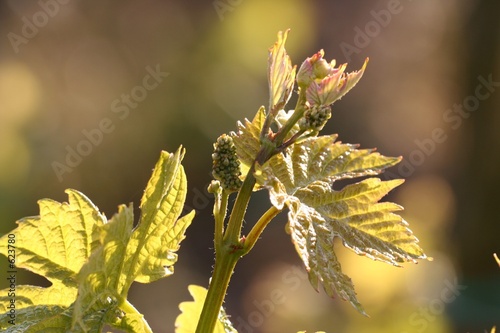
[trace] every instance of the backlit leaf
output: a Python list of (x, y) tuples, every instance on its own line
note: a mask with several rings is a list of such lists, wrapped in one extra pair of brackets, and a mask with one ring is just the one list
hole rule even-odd
[(283, 108), (290, 98), (293, 90), (296, 72), (295, 66), (292, 66), (291, 60), (286, 51), (285, 46), (286, 41), (289, 29), (283, 33), (279, 31), (278, 36), (278, 40), (270, 50), (268, 62), (268, 76), (270, 100), (269, 105), (269, 111), (272, 115), (273, 118), (278, 111)]
[[(181, 314), (176, 318), (175, 325), (175, 333), (194, 333), (196, 329), (208, 291), (203, 287), (195, 285), (190, 285), (188, 289), (193, 299), (193, 301), (184, 302), (180, 303), (179, 308), (181, 310)], [(221, 308), (213, 333), (237, 333), (227, 316), (224, 309)]]
[(249, 120), (245, 119), (244, 123), (238, 122), (237, 125), (238, 129), (237, 133), (233, 132), (231, 134), (236, 149), (236, 153), (241, 163), (240, 167), (243, 177), (247, 174), (261, 147), (260, 136), (261, 131), (266, 118), (264, 107), (260, 107), (256, 114), (251, 122)]
[(180, 243), (185, 237), (185, 232), (194, 217), (194, 210), (180, 219), (179, 217), (182, 212), (187, 191), (187, 184), (185, 172), (181, 163), (184, 153), (184, 148), (179, 148), (175, 154), (162, 152), (160, 159), (157, 163), (141, 200), (141, 216), (138, 227), (134, 231), (132, 238), (127, 247), (127, 263), (130, 267), (129, 276), (134, 276), (135, 281), (146, 283), (154, 281), (165, 276), (173, 274), (173, 265), (177, 260), (176, 251), (180, 248)]
[(173, 273), (173, 266), (177, 260), (176, 252), (193, 217), (194, 212), (179, 218), (183, 208), (187, 187), (185, 174), (182, 165), (183, 149), (179, 148), (175, 154), (162, 152), (141, 202), (142, 213), (137, 229), (133, 229), (133, 206), (121, 205), (118, 212), (108, 221), (86, 196), (75, 190), (67, 190), (69, 203), (60, 203), (47, 199), (39, 200), (40, 216), (21, 219), (16, 229), (0, 238), (0, 253), (7, 254), (10, 249), (15, 247), (16, 261), (11, 270), (23, 268), (46, 277), (53, 284), (46, 288), (16, 284), (15, 295), (16, 325), (9, 324), (9, 305), (14, 296), (9, 296), (8, 288), (0, 291), (0, 327), (9, 327), (8, 332), (99, 332), (106, 323), (128, 333), (152, 332), (143, 317), (126, 299), (132, 281), (150, 282)]
[(334, 252), (334, 238), (339, 236), (344, 245), (359, 254), (394, 265), (407, 261), (414, 262), (418, 259), (426, 258), (416, 239), (401, 216), (394, 214), (402, 208), (396, 204), (378, 201), (392, 189), (402, 183), (402, 180), (382, 181), (377, 178), (369, 178), (357, 183), (348, 185), (340, 190), (332, 190), (332, 185), (339, 180), (350, 178), (375, 175), (398, 162), (399, 158), (385, 157), (371, 150), (360, 150), (354, 145), (335, 142), (336, 136), (332, 135), (306, 139), (300, 143), (289, 148), (286, 153), (276, 155), (265, 164), (256, 168), (256, 177), (259, 184), (269, 189), (272, 204), (281, 210), (286, 204), (289, 210), (289, 228), (294, 245), (309, 273), (309, 279), (315, 289), (321, 283), (328, 295), (338, 294), (344, 299), (349, 300), (360, 312), (364, 313), (357, 299), (351, 280), (343, 273)]
[(133, 309), (122, 312), (121, 305), (125, 304), (128, 291), (133, 281), (146, 283), (173, 274), (173, 266), (177, 260), (177, 252), (185, 232), (194, 216), (194, 211), (180, 219), (187, 188), (186, 177), (182, 165), (183, 149), (179, 148), (175, 154), (162, 152), (146, 188), (141, 203), (141, 218), (137, 227), (133, 231), (133, 206), (120, 206), (119, 210), (101, 232), (101, 247), (95, 251), (80, 273), (81, 282), (75, 312), (73, 326), (85, 328), (85, 322), (97, 320), (95, 314), (99, 313), (105, 321), (115, 327), (132, 332), (147, 332), (147, 325), (140, 314)]
[[(48, 199), (43, 199), (38, 202), (40, 207), (40, 216), (24, 218), (17, 222), (19, 226), (10, 233), (0, 238), (0, 253), (7, 254), (9, 244), (15, 246), (16, 260), (15, 264), (16, 268), (23, 268), (44, 276), (53, 284), (47, 288), (25, 285), (17, 285), (15, 295), (16, 319), (22, 321), (24, 332), (38, 332), (60, 324), (64, 327), (70, 327), (71, 321), (71, 312), (66, 311), (75, 300), (78, 288), (77, 274), (92, 252), (98, 248), (100, 230), (106, 222), (106, 218), (102, 215), (91, 201), (80, 192), (73, 190), (66, 190), (69, 198), (68, 203), (61, 203)], [(0, 326), (7, 327), (8, 316), (7, 307), (10, 302), (7, 288), (0, 292)], [(8, 239), (15, 239), (15, 243), (8, 243)]]

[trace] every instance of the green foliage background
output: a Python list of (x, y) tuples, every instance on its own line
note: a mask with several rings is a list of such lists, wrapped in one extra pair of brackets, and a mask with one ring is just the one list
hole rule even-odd
[[(274, 42), (277, 30), (292, 29), (286, 48), (295, 64), (323, 47), (327, 59), (336, 58), (340, 64), (350, 59), (348, 71), (359, 68), (367, 55), (371, 61), (364, 78), (348, 96), (334, 105), (332, 118), (323, 133), (337, 133), (343, 142), (360, 143), (363, 148), (377, 147), (382, 154), (416, 161), (415, 151), (422, 151), (418, 144), (430, 138), (437, 127), (448, 137), (420, 162), (393, 168), (390, 175), (407, 178), (406, 183), (387, 198), (407, 208), (403, 213), (427, 253), (436, 260), (399, 270), (340, 251), (339, 260), (354, 283), (361, 301), (373, 319), (367, 320), (352, 310), (348, 304), (311, 291), (288, 237), (283, 231), (285, 216), (270, 226), (251, 254), (241, 262), (230, 286), (226, 308), (236, 324), (239, 317), (246, 322), (264, 301), (273, 299), (273, 289), (284, 293), (259, 329), (264, 332), (336, 328), (335, 332), (412, 332), (423, 328), (427, 332), (480, 331), (498, 323), (500, 274), (490, 254), (498, 250), (499, 231), (496, 190), (499, 184), (498, 159), (500, 92), (495, 91), (475, 110), (451, 124), (443, 118), (446, 111), (475, 93), (479, 75), (499, 81), (499, 7), (491, 2), (400, 2), (402, 10), (358, 53), (347, 59), (340, 46), (342, 42), (354, 44), (355, 29), (375, 20), (370, 12), (384, 10), (389, 2), (348, 4), (341, 1), (242, 1), (220, 19), (212, 2), (194, 1), (183, 3), (171, 1), (142, 2), (134, 1), (103, 4), (69, 2), (15, 53), (6, 37), (9, 32), (21, 34), (23, 15), (30, 19), (40, 8), (36, 1), (30, 4), (12, 1), (0, 3), (0, 109), (0, 232), (11, 230), (18, 218), (38, 214), (37, 200), (43, 197), (65, 202), (64, 188), (75, 188), (86, 194), (110, 218), (119, 204), (133, 202), (136, 208), (160, 150), (174, 151), (181, 143), (187, 148), (184, 164), (188, 178), (187, 205), (199, 211), (181, 248), (174, 276), (150, 285), (134, 285), (130, 292), (131, 301), (144, 313), (155, 332), (171, 332), (180, 301), (191, 300), (187, 284), (206, 285), (213, 264), (211, 202), (205, 190), (210, 178), (212, 143), (220, 133), (236, 129), (236, 120), (251, 117), (268, 99), (266, 80), (267, 48)], [(51, 165), (53, 161), (64, 161), (67, 146), (74, 148), (85, 138), (81, 131), (95, 129), (105, 117), (116, 127), (59, 183)], [(111, 110), (112, 103), (141, 83), (149, 67), (158, 65), (168, 76), (122, 119)], [(411, 321), (420, 308), (427, 308), (456, 279), (466, 287), (447, 307), (447, 313), (435, 310), (429, 320)], [(30, 283), (47, 286), (48, 282), (27, 273), (18, 273), (18, 284)], [(247, 223), (261, 214), (258, 203), (269, 200), (264, 192), (252, 204)], [(0, 264), (0, 288), (5, 288), (5, 271)]]

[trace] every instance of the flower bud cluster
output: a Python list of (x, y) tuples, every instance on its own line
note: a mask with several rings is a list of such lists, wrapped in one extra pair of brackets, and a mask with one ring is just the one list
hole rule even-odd
[(303, 118), (300, 119), (299, 125), (301, 129), (306, 130), (320, 131), (324, 126), (328, 120), (331, 116), (331, 108), (328, 104), (327, 106), (323, 105), (315, 105), (305, 110)]
[(224, 134), (219, 137), (214, 145), (214, 152), (212, 155), (213, 164), (212, 173), (215, 179), (219, 180), (223, 189), (231, 191), (236, 191), (241, 187), (242, 183), (239, 177), (241, 175), (240, 166), (240, 162), (236, 154), (236, 148), (231, 137), (225, 134)]

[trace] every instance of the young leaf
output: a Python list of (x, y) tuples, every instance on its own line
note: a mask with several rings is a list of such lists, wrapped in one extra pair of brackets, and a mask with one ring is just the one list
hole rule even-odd
[(244, 124), (238, 121), (237, 125), (238, 129), (238, 133), (232, 132), (231, 135), (236, 149), (236, 153), (241, 163), (240, 167), (243, 177), (247, 174), (261, 147), (260, 139), (259, 137), (266, 118), (265, 109), (262, 105), (259, 109), (251, 122), (245, 118)]
[(194, 210), (181, 218), (178, 218), (182, 212), (187, 191), (187, 183), (184, 169), (181, 164), (184, 154), (184, 150), (181, 146), (174, 155), (163, 151), (146, 188), (141, 201), (141, 217), (138, 225), (127, 247), (127, 256), (131, 259), (127, 262), (131, 270), (127, 273), (129, 277), (138, 282), (147, 283), (158, 280), (160, 278), (173, 274), (173, 265), (177, 260), (176, 251), (180, 248), (180, 243), (185, 237), (185, 232), (194, 217)]
[[(133, 207), (121, 205), (119, 210), (101, 230), (101, 246), (94, 251), (88, 261), (82, 268), (79, 274), (80, 283), (77, 298), (74, 307), (72, 328), (85, 331), (90, 328), (99, 329), (107, 322), (115, 326), (119, 326), (120, 311), (118, 306), (125, 302), (126, 295), (122, 296), (127, 274), (123, 267), (126, 260), (125, 251), (132, 232), (133, 224)], [(118, 315), (110, 316), (114, 313)], [(136, 332), (146, 332), (142, 330)]]
[(306, 91), (306, 97), (308, 102), (312, 105), (330, 105), (341, 98), (357, 84), (363, 75), (368, 62), (368, 57), (360, 70), (345, 74), (345, 70), (348, 64), (344, 64), (335, 69), (334, 66), (328, 66), (330, 74), (318, 81), (315, 80), (311, 82)]
[[(22, 320), (24, 328), (28, 331), (37, 329), (53, 327), (54, 323), (64, 324), (68, 329), (71, 322), (71, 315), (64, 311), (74, 302), (77, 292), (77, 274), (90, 255), (99, 245), (99, 230), (106, 222), (105, 218), (86, 196), (76, 190), (66, 190), (69, 198), (68, 203), (61, 203), (48, 199), (43, 199), (38, 202), (40, 209), (40, 216), (24, 218), (17, 222), (19, 226), (9, 234), (15, 235), (16, 259), (15, 267), (26, 269), (45, 277), (53, 284), (49, 287), (44, 288), (33, 286), (16, 286), (16, 310), (17, 320)], [(9, 319), (7, 306), (10, 302), (7, 288), (0, 292), (0, 326), (6, 327)], [(8, 235), (4, 235), (0, 240), (0, 253), (7, 253)], [(26, 324), (22, 318), (26, 319), (30, 324)]]
[[(181, 314), (176, 318), (175, 325), (175, 333), (192, 333), (196, 331), (196, 327), (200, 317), (207, 293), (207, 289), (203, 287), (195, 285), (191, 285), (187, 287), (194, 300), (192, 301), (180, 303), (179, 308), (181, 310)], [(223, 308), (221, 308), (217, 322), (213, 333), (237, 333), (236, 329), (234, 329)]]
[(394, 203), (377, 203), (386, 193), (403, 182), (399, 180), (383, 182), (376, 178), (371, 178), (345, 187), (339, 191), (333, 190), (331, 186), (337, 180), (377, 174), (398, 162), (399, 158), (385, 157), (370, 150), (359, 150), (353, 145), (335, 142), (336, 136), (324, 136), (305, 140), (289, 148), (286, 153), (276, 155), (265, 164), (256, 168), (256, 179), (259, 184), (269, 189), (271, 201), (278, 209), (282, 209), (286, 204), (289, 209), (289, 224), (292, 240), (309, 273), (310, 283), (316, 288), (321, 282), (327, 294), (332, 296), (336, 293), (353, 304), (360, 312), (364, 313), (356, 297), (351, 280), (341, 272), (341, 267), (334, 253), (333, 239), (337, 236), (341, 238), (344, 245), (359, 254), (395, 265), (401, 262), (426, 258), (405, 221), (393, 212), (402, 208)]
[[(48, 278), (52, 285), (47, 288), (31, 286), (16, 286), (16, 318), (22, 321), (22, 326), (14, 326), (7, 332), (18, 332), (19, 327), (24, 332), (58, 331), (87, 332), (99, 332), (106, 323), (128, 332), (152, 332), (141, 315), (125, 300), (132, 281), (150, 282), (173, 273), (173, 266), (177, 259), (176, 253), (195, 212), (178, 219), (183, 207), (187, 187), (185, 174), (181, 164), (183, 151), (180, 147), (175, 154), (162, 153), (146, 189), (141, 205), (143, 212), (138, 227), (133, 231), (133, 207), (120, 206), (119, 211), (109, 222), (83, 194), (68, 189), (69, 203), (59, 203), (48, 199), (40, 200), (40, 216), (21, 220), (17, 229), (0, 239), (0, 253), (7, 253), (8, 245), (15, 246), (7, 239), (15, 239), (16, 253), (16, 265), (10, 268), (25, 268)], [(0, 327), (8, 326), (10, 300), (7, 288), (0, 293)]]
[(95, 251), (80, 273), (81, 282), (73, 318), (74, 327), (85, 328), (85, 323), (92, 319), (95, 327), (96, 313), (107, 316), (105, 322), (129, 332), (150, 332), (149, 328), (138, 312), (125, 302), (130, 285), (135, 281), (147, 283), (172, 274), (177, 257), (176, 252), (194, 215), (194, 211), (178, 220), (184, 204), (187, 187), (185, 174), (182, 165), (183, 149), (179, 148), (175, 154), (162, 152), (146, 188), (141, 204), (142, 214), (137, 228), (132, 231), (133, 223), (133, 207), (119, 206), (119, 211), (102, 230), (101, 236), (102, 246)]
[[(238, 131), (236, 132), (231, 132), (236, 149), (236, 153), (241, 163), (240, 167), (242, 175), (246, 175), (261, 147), (260, 137), (259, 137), (266, 118), (265, 109), (262, 105), (259, 109), (251, 122), (247, 118), (243, 123), (238, 121), (237, 125)], [(276, 116), (275, 122), (278, 127), (279, 128), (283, 127), (293, 113), (293, 110), (286, 112), (280, 109)], [(285, 139), (288, 139), (301, 130), (297, 122), (288, 133)]]
[(6, 333), (27, 333), (50, 332), (70, 332), (71, 324), (71, 311), (72, 310), (57, 306), (35, 306), (15, 311), (15, 321), (11, 322), (4, 322), (3, 319), (0, 323), (0, 329), (5, 327), (8, 329), (0, 331)]
[(272, 118), (276, 115), (277, 112), (284, 107), (290, 98), (293, 90), (296, 72), (296, 67), (291, 65), (291, 60), (285, 49), (285, 45), (289, 29), (283, 33), (279, 31), (278, 36), (278, 40), (270, 50), (268, 62), (268, 78), (270, 98), (269, 108)]

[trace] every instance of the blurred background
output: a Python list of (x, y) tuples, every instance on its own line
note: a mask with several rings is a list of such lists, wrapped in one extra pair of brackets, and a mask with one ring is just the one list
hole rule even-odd
[[(260, 105), (267, 105), (267, 49), (275, 42), (277, 31), (291, 28), (286, 50), (296, 65), (323, 47), (327, 58), (349, 63), (348, 71), (359, 69), (367, 56), (371, 59), (362, 81), (345, 97), (333, 105), (333, 116), (323, 133), (339, 133), (340, 141), (375, 147), (384, 155), (403, 156), (405, 160), (381, 177), (386, 179), (405, 178), (407, 182), (386, 198), (406, 207), (402, 214), (433, 261), (397, 268), (354, 255), (339, 244), (337, 249), (344, 271), (353, 279), (359, 298), (371, 318), (358, 314), (348, 303), (314, 291), (284, 229), (286, 214), (279, 215), (247, 257), (240, 261), (231, 282), (225, 306), (239, 332), (295, 332), (299, 330), (337, 332), (483, 332), (500, 323), (500, 269), (491, 255), (500, 251), (500, 229), (498, 207), (500, 179), (500, 2), (491, 0), (397, 1), (284, 0), (146, 1), (130, 0), (97, 3), (72, 0), (0, 1), (0, 233), (13, 229), (17, 219), (38, 214), (37, 199), (68, 200), (63, 189), (72, 188), (82, 191), (110, 218), (120, 203), (138, 203), (160, 150), (174, 151), (181, 144), (188, 150), (184, 162), (190, 191), (185, 206), (198, 212), (182, 244), (174, 275), (150, 285), (133, 285), (130, 300), (142, 311), (155, 332), (173, 332), (179, 302), (191, 299), (186, 288), (190, 283), (207, 286), (213, 263), (212, 197), (205, 192), (210, 179), (212, 144), (219, 135), (236, 129), (236, 121), (252, 117)], [(247, 231), (269, 204), (266, 192), (256, 193), (246, 217)], [(26, 272), (18, 276), (18, 283), (49, 285), (46, 281)]]

